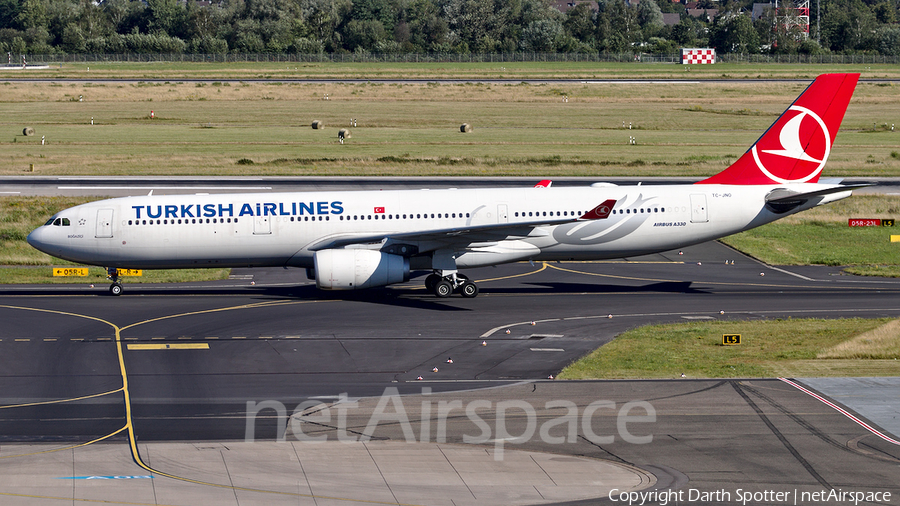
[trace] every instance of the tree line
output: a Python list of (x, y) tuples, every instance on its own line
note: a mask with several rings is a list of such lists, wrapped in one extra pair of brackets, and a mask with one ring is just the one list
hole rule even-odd
[[(520, 51), (546, 53), (626, 53), (671, 54), (681, 47), (715, 47), (719, 53), (860, 54), (900, 55), (900, 0), (824, 0), (820, 6), (812, 5), (808, 38), (797, 27), (778, 23), (776, 10), (767, 8), (757, 20), (751, 20), (752, 0), (700, 0), (697, 7), (705, 9), (698, 18), (690, 15), (683, 4), (662, 0), (641, 0), (629, 3), (624, 0), (579, 1), (563, 14), (547, 0), (212, 0), (0, 0), (0, 50), (11, 54), (166, 53), (222, 54), (233, 53), (353, 53), (362, 54), (441, 53), (512, 53)], [(665, 24), (663, 13), (680, 14), (679, 23)]]

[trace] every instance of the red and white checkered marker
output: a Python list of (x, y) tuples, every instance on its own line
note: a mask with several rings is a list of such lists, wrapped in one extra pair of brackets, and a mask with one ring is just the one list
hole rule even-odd
[(714, 64), (716, 59), (715, 49), (709, 48), (682, 48), (682, 64)]

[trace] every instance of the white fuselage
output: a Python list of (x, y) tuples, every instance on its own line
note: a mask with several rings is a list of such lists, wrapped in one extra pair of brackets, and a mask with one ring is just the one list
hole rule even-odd
[[(763, 185), (687, 185), (633, 186), (599, 185), (575, 188), (468, 189), (273, 193), (205, 195), (138, 196), (105, 200), (77, 206), (61, 212), (30, 235), (29, 242), (42, 251), (73, 262), (109, 267), (143, 269), (209, 267), (270, 266), (312, 267), (315, 251), (332, 247), (378, 249), (389, 247), (392, 236), (406, 235), (396, 243), (415, 252), (409, 257), (424, 257), (434, 251), (452, 249), (459, 269), (521, 260), (606, 259), (668, 250), (733, 234), (814, 206), (849, 196), (849, 191), (814, 198), (786, 214), (776, 214), (765, 206), (765, 195), (777, 188), (789, 188), (800, 193), (826, 187), (821, 184)], [(480, 237), (470, 231), (483, 225), (526, 223), (570, 218), (572, 222), (505, 231), (502, 237)], [(574, 220), (608, 198), (616, 201), (611, 214), (602, 220)], [(453, 229), (465, 230), (469, 239), (454, 238)]]

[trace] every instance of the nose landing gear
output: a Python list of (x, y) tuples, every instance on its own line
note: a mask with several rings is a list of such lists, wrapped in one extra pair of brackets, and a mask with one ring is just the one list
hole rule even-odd
[(118, 277), (118, 270), (115, 268), (107, 268), (107, 277), (112, 283), (109, 288), (110, 294), (114, 296), (118, 296), (122, 294), (123, 289)]

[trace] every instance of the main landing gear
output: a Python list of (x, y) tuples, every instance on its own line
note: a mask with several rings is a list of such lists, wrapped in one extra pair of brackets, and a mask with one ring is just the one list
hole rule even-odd
[(112, 283), (109, 288), (110, 294), (114, 296), (120, 296), (123, 290), (121, 283), (118, 280), (118, 270), (115, 268), (107, 268), (107, 277)]
[(439, 298), (445, 298), (454, 293), (458, 293), (466, 298), (475, 298), (478, 294), (479, 290), (476, 284), (470, 280), (465, 275), (455, 272), (449, 275), (443, 276), (439, 271), (435, 271), (435, 273), (428, 275), (425, 280), (425, 285), (427, 290)]

